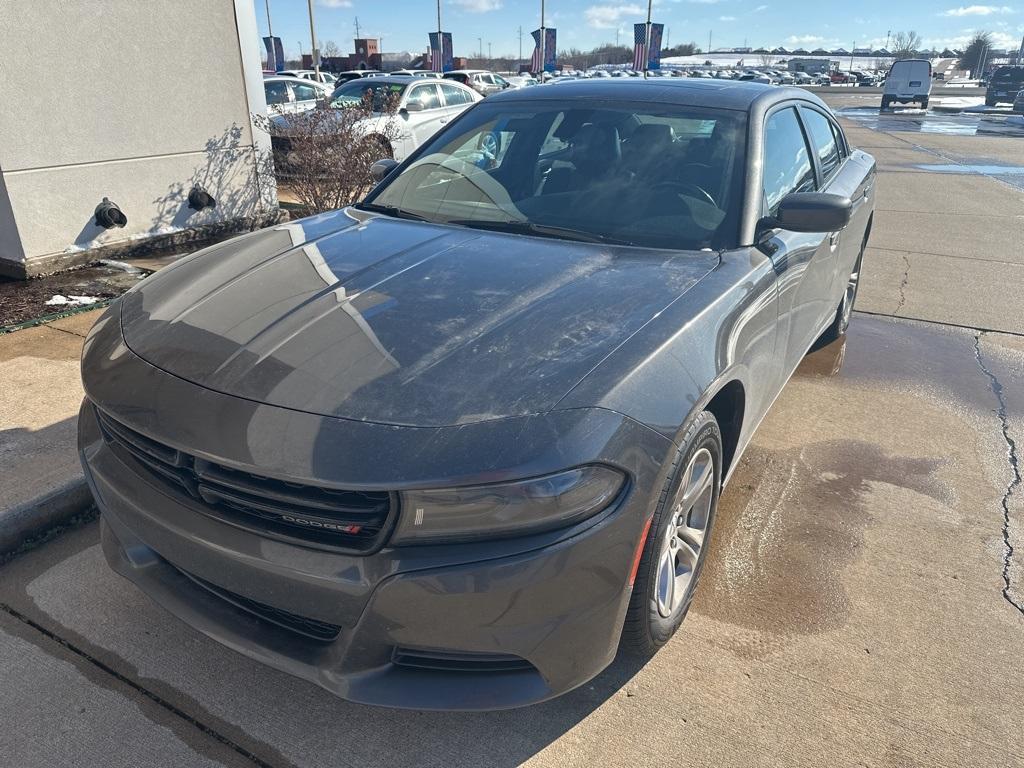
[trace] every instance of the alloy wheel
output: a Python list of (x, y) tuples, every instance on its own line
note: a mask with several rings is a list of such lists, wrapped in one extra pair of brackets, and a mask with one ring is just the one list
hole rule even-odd
[(714, 497), (715, 469), (713, 455), (705, 448), (701, 448), (690, 458), (671, 508), (671, 517), (662, 540), (658, 560), (654, 599), (659, 614), (666, 618), (673, 616), (686, 603), (693, 586), (693, 579), (704, 543)]

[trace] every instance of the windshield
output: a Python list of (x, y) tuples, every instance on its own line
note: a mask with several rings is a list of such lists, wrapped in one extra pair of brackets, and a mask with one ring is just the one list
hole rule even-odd
[(656, 104), (593, 106), (587, 103), (482, 103), (472, 109), (452, 127), (435, 136), (403, 171), (370, 194), (367, 207), (423, 220), (504, 231), (673, 249), (725, 248), (736, 245), (741, 194), (742, 153), (745, 141), (745, 113)]
[(330, 106), (337, 108), (358, 105), (363, 101), (365, 93), (371, 93), (373, 101), (373, 111), (378, 112), (384, 111), (385, 106), (392, 98), (396, 104), (408, 85), (403, 83), (383, 83), (373, 78), (361, 78), (356, 80), (352, 80), (338, 87), (331, 96)]

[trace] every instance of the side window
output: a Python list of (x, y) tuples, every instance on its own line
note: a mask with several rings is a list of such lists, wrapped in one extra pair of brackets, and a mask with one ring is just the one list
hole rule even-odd
[(769, 214), (774, 215), (782, 198), (793, 192), (814, 191), (814, 176), (806, 142), (794, 108), (781, 109), (769, 117), (765, 126), (763, 174), (763, 190)]
[(268, 105), (285, 104), (289, 103), (289, 91), (286, 83), (280, 81), (264, 82), (265, 88), (266, 101)]
[(849, 156), (849, 151), (843, 133), (837, 124), (830, 120), (830, 125), (838, 147), (840, 155), (844, 159)]
[(424, 110), (438, 109), (441, 105), (439, 96), (436, 87), (432, 84), (429, 85), (420, 85), (415, 87), (411, 93), (409, 99), (410, 102), (418, 101), (422, 104)]
[(298, 83), (293, 83), (292, 87), (295, 94), (296, 101), (303, 101), (316, 100), (320, 94), (314, 86)]
[(450, 83), (443, 82), (439, 84), (447, 106), (456, 106), (471, 102), (471, 97), (463, 89)]
[(830, 120), (823, 114), (813, 109), (801, 108), (801, 112), (813, 148), (818, 157), (821, 168), (823, 183), (830, 179), (838, 169), (841, 159), (835, 135), (832, 128)]

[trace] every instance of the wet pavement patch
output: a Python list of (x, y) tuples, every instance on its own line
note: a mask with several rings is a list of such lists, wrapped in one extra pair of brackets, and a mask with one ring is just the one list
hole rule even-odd
[(880, 132), (911, 133), (925, 133), (961, 136), (981, 135), (1024, 138), (1024, 122), (1017, 120), (1011, 115), (983, 115), (975, 113), (941, 114), (919, 110), (910, 110), (882, 113), (875, 107), (849, 107), (836, 110), (837, 116), (851, 120), (862, 126)]
[(784, 636), (813, 634), (839, 628), (846, 622), (849, 601), (841, 582), (844, 567), (859, 555), (864, 542), (864, 530), (873, 520), (866, 497), (877, 484), (902, 488), (948, 504), (948, 493), (935, 477), (942, 460), (886, 454), (877, 444), (854, 440), (831, 440), (779, 452), (752, 445), (720, 501), (712, 547), (694, 610), (710, 618), (757, 632), (752, 636), (728, 636), (731, 650), (744, 657), (761, 658), (779, 647)]

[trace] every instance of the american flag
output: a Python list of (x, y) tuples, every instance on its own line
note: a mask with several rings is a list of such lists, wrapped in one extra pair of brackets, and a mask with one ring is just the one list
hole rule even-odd
[(535, 47), (531, 59), (531, 73), (540, 73), (543, 69), (543, 63), (541, 60), (541, 51), (540, 46), (541, 34), (541, 30), (536, 30), (531, 33), (535, 42)]
[(638, 23), (634, 25), (634, 50), (633, 71), (643, 71), (647, 69), (647, 45), (648, 35), (646, 23)]
[(443, 72), (443, 55), (441, 42), (439, 33), (429, 33), (431, 62), (431, 70), (435, 72)]

